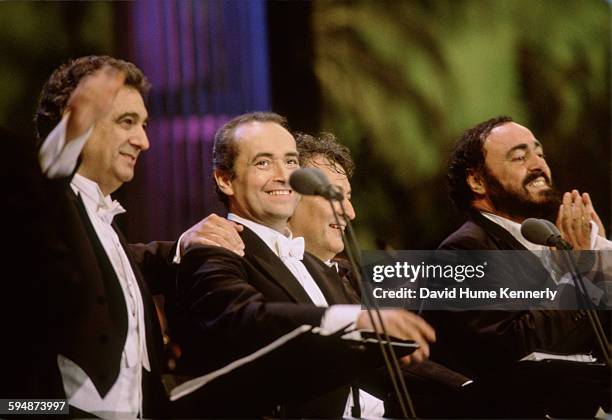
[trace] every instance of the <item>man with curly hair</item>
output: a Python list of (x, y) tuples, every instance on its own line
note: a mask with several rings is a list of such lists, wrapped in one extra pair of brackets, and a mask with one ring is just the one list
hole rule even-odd
[(328, 178), (331, 184), (341, 189), (344, 195), (342, 206), (337, 202), (334, 203), (334, 208), (340, 219), (338, 224), (334, 215), (334, 211), (325, 198), (313, 196), (303, 196), (290, 220), (289, 225), (295, 235), (304, 237), (306, 249), (324, 261), (329, 261), (344, 250), (341, 234), (345, 227), (344, 215), (350, 220), (355, 219), (355, 212), (351, 203), (351, 187), (348, 179), (353, 175), (354, 165), (348, 149), (337, 141), (334, 135), (330, 133), (323, 133), (316, 137), (305, 134), (296, 134), (297, 147), (300, 154), (300, 162), (302, 167), (313, 167), (322, 171)]
[(71, 407), (71, 415), (94, 415), (107, 418), (143, 416), (164, 416), (169, 406), (161, 381), (162, 349), (161, 331), (152, 295), (170, 291), (174, 272), (171, 260), (179, 258), (184, 248), (192, 244), (206, 242), (218, 221), (204, 220), (187, 231), (178, 243), (156, 242), (145, 245), (128, 245), (113, 221), (115, 216), (126, 211), (109, 196), (124, 183), (132, 180), (137, 159), (150, 147), (146, 131), (148, 113), (144, 101), (151, 84), (134, 64), (108, 56), (86, 56), (65, 63), (53, 73), (43, 88), (35, 118), (39, 149), (39, 165), (47, 180), (45, 187), (51, 204), (47, 216), (58, 231), (51, 246), (54, 271), (47, 286), (49, 303), (47, 320), (50, 354), (59, 372), (60, 381), (49, 379), (54, 394), (65, 395)]
[(37, 134), (40, 143), (39, 160), (43, 173), (52, 180), (49, 184), (64, 205), (57, 213), (58, 225), (75, 266), (74, 275), (57, 278), (58, 284), (51, 287), (53, 305), (58, 305), (58, 310), (52, 313), (50, 324), (63, 390), (74, 414), (93, 414), (100, 417), (137, 416), (150, 401), (143, 388), (156, 386), (157, 400), (161, 392), (157, 362), (159, 357), (160, 331), (150, 293), (121, 234), (112, 223), (114, 216), (126, 211), (109, 196), (124, 183), (132, 180), (136, 163), (141, 153), (150, 148), (145, 129), (149, 117), (143, 100), (150, 86), (142, 72), (132, 63), (106, 56), (88, 56), (73, 60), (59, 67), (51, 76), (43, 88), (35, 118)]

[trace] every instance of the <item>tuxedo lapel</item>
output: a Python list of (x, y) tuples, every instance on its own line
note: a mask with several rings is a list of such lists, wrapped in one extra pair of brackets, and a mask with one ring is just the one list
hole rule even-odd
[(347, 298), (350, 303), (357, 304), (361, 304), (361, 286), (356, 278), (354, 277), (352, 264), (348, 261), (337, 256), (333, 261), (337, 264), (337, 271)]
[[(84, 298), (84, 302), (74, 303), (81, 309), (77, 313), (79, 319), (74, 320), (77, 342), (73, 336), (61, 339), (59, 353), (64, 355), (81, 367), (91, 379), (101, 396), (106, 396), (119, 374), (122, 351), (126, 339), (128, 323), (126, 306), (121, 286), (115, 272), (91, 221), (81, 198), (73, 192), (69, 185), (66, 185), (65, 196), (67, 201), (66, 214), (71, 227), (64, 232), (66, 243), (73, 247), (75, 263), (82, 267), (79, 272), (84, 274), (74, 281), (79, 284), (74, 286), (79, 290), (79, 298)], [(100, 351), (90, 351), (98, 346)]]
[(86, 230), (88, 236), (102, 275), (102, 279), (104, 283), (104, 289), (107, 295), (111, 316), (119, 334), (124, 340), (127, 335), (127, 326), (128, 322), (127, 315), (127, 309), (119, 281), (110, 261), (90, 219), (84, 204), (80, 195), (69, 194), (78, 211), (80, 217)]
[(268, 278), (280, 286), (296, 303), (313, 303), (309, 296), (299, 282), (285, 265), (279, 257), (275, 255), (272, 251), (257, 235), (245, 226), (244, 227), (241, 236), (245, 246), (245, 258), (255, 265), (260, 267), (263, 273), (268, 274)]
[(505, 250), (527, 250), (513, 235), (501, 226), (485, 217), (479, 212), (473, 212), (469, 215), (473, 221), (487, 232), (500, 249)]
[(304, 264), (324, 295), (329, 305), (338, 304), (346, 304), (351, 303), (343, 289), (341, 280), (335, 267), (331, 267), (322, 262), (318, 258), (305, 252), (303, 262)]
[(523, 279), (523, 286), (534, 284), (535, 286), (539, 287), (543, 284), (548, 284), (553, 285), (554, 283), (548, 271), (544, 266), (540, 258), (528, 250), (508, 231), (501, 226), (487, 218), (478, 212), (476, 212), (471, 215), (474, 222), (487, 232), (489, 236), (496, 244), (500, 250), (504, 250), (525, 251), (520, 253), (521, 263), (515, 268), (522, 273), (516, 277)]

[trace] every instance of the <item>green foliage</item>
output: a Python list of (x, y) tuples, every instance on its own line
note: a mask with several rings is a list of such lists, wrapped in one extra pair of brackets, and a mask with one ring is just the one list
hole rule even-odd
[[(353, 182), (355, 204), (358, 210), (358, 235), (370, 247), (379, 246), (372, 238), (380, 238), (397, 248), (426, 248), (434, 246), (458, 225), (462, 217), (452, 212), (446, 196), (444, 176), (447, 157), (453, 142), (465, 129), (493, 116), (506, 114), (530, 128), (545, 145), (559, 189), (578, 188), (592, 192), (602, 216), (608, 219), (610, 196), (610, 8), (606, 1), (455, 0), (395, 1), (316, 1), (313, 5), (313, 22), (316, 57), (315, 70), (321, 86), (324, 106), (321, 112), (322, 128), (335, 132), (351, 149), (356, 157), (357, 169)], [(582, 165), (581, 172), (566, 170)]]

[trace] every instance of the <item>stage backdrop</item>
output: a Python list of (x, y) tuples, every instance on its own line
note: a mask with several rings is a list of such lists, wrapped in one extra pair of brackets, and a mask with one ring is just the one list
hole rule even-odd
[(259, 0), (163, 1), (128, 2), (125, 19), (129, 29), (129, 55), (149, 78), (153, 86), (148, 102), (150, 121), (148, 132), (151, 148), (141, 159), (134, 182), (125, 186), (120, 195), (130, 212), (129, 222), (124, 225), (131, 240), (173, 239), (189, 226), (213, 211), (225, 213), (214, 194), (211, 157), (213, 137), (216, 130), (231, 117), (246, 112), (257, 110), (269, 110), (269, 79), (265, 3)]
[(531, 129), (544, 144), (557, 186), (589, 191), (610, 232), (611, 219), (610, 47), (611, 37), (610, 2), (602, 0), (452, 0), (303, 1), (297, 2), (253, 0), (150, 1), (132, 2), (0, 2), (0, 123), (30, 136), (33, 132), (32, 120), (39, 91), (51, 72), (68, 58), (91, 54), (109, 54), (137, 62), (155, 83), (149, 104), (151, 149), (141, 157), (134, 183), (127, 185), (117, 194), (130, 213), (119, 220), (131, 240), (170, 239), (211, 211), (222, 211), (212, 193), (210, 150), (213, 131), (230, 116), (251, 110), (271, 108), (288, 117), (294, 129), (315, 133), (321, 129), (331, 130), (352, 150), (358, 164), (353, 186), (359, 239), (365, 247), (430, 248), (459, 226), (463, 219), (447, 198), (444, 176), (446, 160), (453, 140), (466, 128), (497, 114), (510, 114)]

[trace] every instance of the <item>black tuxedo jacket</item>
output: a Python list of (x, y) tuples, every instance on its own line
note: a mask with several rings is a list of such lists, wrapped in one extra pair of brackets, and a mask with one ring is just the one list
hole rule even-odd
[[(1, 305), (8, 315), (2, 317), (8, 327), (5, 331), (12, 356), (6, 359), (0, 396), (62, 398), (64, 393), (56, 355), (63, 354), (82, 368), (92, 381), (100, 395), (105, 396), (116, 380), (127, 331), (127, 312), (121, 288), (112, 266), (101, 245), (80, 198), (69, 187), (70, 177), (51, 180), (42, 175), (38, 162), (35, 142), (0, 129), (3, 151), (0, 168), (7, 203), (2, 214), (9, 251), (3, 254), (5, 267), (16, 267), (12, 277), (5, 273), (4, 279), (20, 280), (3, 282), (4, 287), (10, 284), (16, 286), (13, 292), (0, 294), (9, 298), (6, 305)], [(145, 416), (164, 415), (160, 402), (165, 400), (159, 377), (161, 338), (155, 310), (150, 295), (136, 262), (148, 273), (158, 273), (153, 278), (154, 293), (158, 294), (163, 276), (167, 277), (172, 269), (170, 257), (174, 248), (172, 243), (158, 243), (128, 247), (121, 233), (117, 230), (136, 277), (143, 298), (147, 344), (152, 372), (144, 374), (143, 384)]]
[[(52, 324), (50, 329), (56, 347), (55, 351), (67, 357), (81, 367), (93, 382), (100, 395), (104, 396), (110, 389), (118, 377), (121, 358), (127, 334), (127, 309), (119, 280), (87, 214), (81, 198), (73, 193), (71, 189), (64, 187), (64, 198), (58, 225), (63, 242), (59, 245), (65, 248), (73, 266), (68, 275), (56, 276), (56, 283), (51, 289), (50, 304)], [(165, 395), (161, 386), (160, 373), (163, 341), (155, 307), (150, 291), (136, 262), (140, 262), (145, 267), (163, 265), (170, 266), (171, 247), (158, 244), (136, 246), (132, 249), (126, 242), (120, 230), (112, 224), (129, 259), (139, 287), (143, 303), (146, 340), (151, 372), (144, 372), (143, 391), (145, 416), (157, 416), (165, 410)]]
[[(468, 311), (460, 312), (430, 311), (423, 314), (437, 330), (438, 342), (432, 347), (432, 358), (446, 364), (455, 369), (473, 376), (478, 376), (499, 368), (508, 363), (514, 362), (533, 351), (540, 350), (565, 353), (588, 352), (593, 348), (593, 335), (584, 311), (533, 310), (515, 311), (492, 310), (494, 311)], [(477, 212), (473, 212), (469, 220), (441, 243), (439, 249), (454, 250), (526, 250), (509, 232)], [(530, 267), (530, 272), (523, 275), (523, 284), (529, 284), (528, 276), (539, 271), (543, 273), (535, 276), (539, 280), (549, 277), (539, 259), (530, 253), (520, 253), (526, 259), (520, 267)]]
[[(26, 293), (30, 303), (27, 311), (21, 306), (18, 324), (31, 336), (17, 343), (20, 363), (15, 363), (14, 381), (7, 382), (8, 396), (18, 392), (20, 396), (64, 398), (64, 392), (56, 356), (61, 354), (73, 361), (87, 374), (101, 396), (106, 395), (118, 377), (121, 357), (127, 333), (127, 309), (119, 281), (87, 215), (83, 202), (70, 188), (68, 179), (50, 180), (43, 177), (38, 168), (33, 166), (34, 175), (25, 187), (31, 193), (23, 199), (38, 210), (36, 216), (23, 213), (14, 220), (19, 242), (29, 242), (28, 253), (22, 248), (16, 249), (12, 264), (28, 258), (24, 263), (25, 282), (20, 285), (21, 293), (16, 295), (16, 305)], [(171, 244), (137, 245), (133, 250), (127, 245), (120, 231), (114, 226), (131, 263), (143, 300), (147, 347), (152, 372), (144, 372), (143, 389), (144, 416), (164, 415), (166, 400), (160, 378), (160, 366), (163, 342), (154, 304), (148, 286), (144, 281), (136, 262), (142, 263), (145, 268), (160, 266), (170, 267)]]
[[(241, 257), (230, 251), (217, 247), (202, 247), (191, 250), (183, 257), (178, 274), (178, 298), (181, 309), (181, 319), (173, 324), (173, 330), (179, 330), (179, 338), (183, 351), (181, 361), (191, 374), (207, 372), (253, 352), (284, 334), (304, 324), (319, 326), (326, 308), (315, 306), (300, 284), (284, 264), (255, 233), (245, 227), (241, 235), (245, 248), (245, 256)], [(348, 385), (305, 404), (301, 402), (288, 408), (283, 414), (291, 416), (324, 417), (340, 417), (348, 395)], [(349, 303), (343, 289), (339, 286), (336, 269), (327, 266), (311, 254), (305, 253), (303, 262), (322, 292), (329, 304)], [(320, 356), (306, 353), (304, 357), (315, 359)], [(250, 412), (249, 416), (270, 414)], [(233, 407), (227, 406), (226, 416)]]

